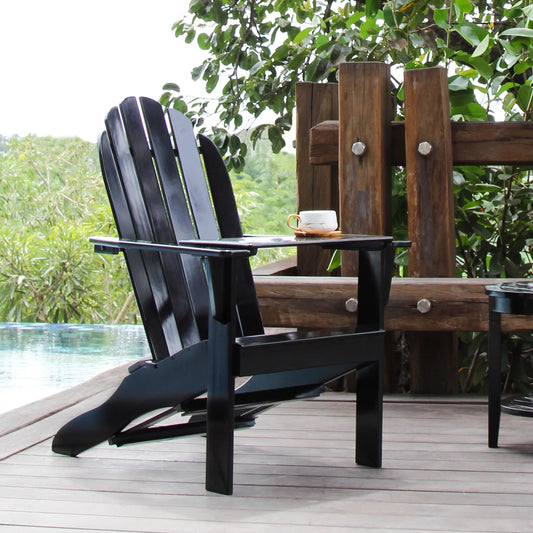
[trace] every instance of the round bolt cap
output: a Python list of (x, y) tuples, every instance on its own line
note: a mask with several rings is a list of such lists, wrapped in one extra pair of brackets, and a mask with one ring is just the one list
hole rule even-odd
[(422, 298), (424, 299), (420, 299), (417, 303), (417, 309), (421, 314), (425, 314), (431, 311), (432, 305), (431, 301), (426, 298)]
[(359, 157), (363, 155), (366, 150), (366, 144), (360, 141), (357, 141), (352, 144), (352, 151), (355, 155)]
[(418, 151), (421, 155), (425, 156), (429, 156), (432, 151), (433, 147), (432, 147), (431, 143), (427, 142), (428, 141), (424, 141), (419, 143), (418, 147)]
[(346, 300), (345, 305), (346, 310), (351, 313), (355, 313), (358, 309), (358, 300), (355, 298), (350, 298)]

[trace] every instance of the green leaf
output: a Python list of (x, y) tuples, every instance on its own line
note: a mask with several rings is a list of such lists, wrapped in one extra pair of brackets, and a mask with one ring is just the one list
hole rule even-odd
[(257, 61), (251, 68), (249, 72), (250, 72), (250, 75), (253, 75), (260, 71), (263, 67), (264, 67), (265, 63), (264, 61)]
[(335, 250), (331, 258), (328, 266), (327, 269), (328, 273), (333, 271), (341, 266), (341, 257), (342, 255), (340, 250)]
[(533, 62), (531, 61), (522, 61), (519, 63), (514, 65), (513, 69), (515, 74), (522, 74), (533, 66)]
[(328, 36), (326, 35), (318, 35), (315, 41), (315, 47), (317, 50), (330, 44), (330, 40)]
[(298, 43), (303, 41), (309, 34), (312, 30), (312, 27), (308, 27), (298, 33), (292, 40), (293, 43)]
[(488, 33), (488, 30), (473, 23), (464, 22), (459, 24), (454, 28), (467, 42), (473, 46), (478, 46)]
[(217, 75), (210, 75), (207, 80), (206, 85), (206, 90), (209, 94), (210, 93), (215, 89), (217, 85), (219, 80), (219, 76)]
[(167, 92), (165, 92), (160, 96), (159, 101), (164, 107), (168, 107), (169, 104), (171, 100), (171, 93)]
[(490, 40), (490, 36), (488, 33), (479, 44), (474, 51), (471, 56), (472, 58), (477, 57), (482, 55), (485, 53), (489, 46)]
[(205, 64), (203, 64), (199, 66), (194, 68), (193, 69), (191, 72), (191, 76), (193, 80), (194, 81), (198, 80), (202, 75), (205, 68)]
[(365, 13), (367, 17), (373, 16), (373, 15), (377, 13), (381, 6), (381, 4), (380, 0), (366, 0), (365, 5)]
[(172, 107), (182, 113), (186, 113), (188, 109), (187, 104), (181, 99), (174, 99), (172, 103)]
[(387, 4), (383, 9), (383, 13), (385, 24), (392, 28), (397, 27), (396, 22), (393, 11), (389, 5)]
[(472, 3), (468, 0), (455, 0), (455, 2), (461, 13), (468, 13), (472, 12), (473, 8)]
[(348, 30), (351, 26), (356, 24), (364, 15), (364, 13), (360, 11), (356, 11), (354, 14), (347, 19), (345, 25)]
[(203, 0), (191, 0), (189, 4), (189, 12), (192, 13), (196, 13), (203, 9), (204, 5)]
[(519, 89), (517, 99), (516, 101), (521, 110), (525, 112), (529, 111), (531, 107), (533, 95), (533, 90), (531, 86), (527, 85), (522, 85)]
[(524, 37), (529, 39), (533, 38), (533, 29), (525, 28), (512, 28), (501, 32), (500, 36), (504, 36), (519, 37)]
[(188, 44), (192, 43), (194, 40), (196, 34), (196, 30), (193, 28), (191, 28), (187, 33), (185, 38), (185, 42)]
[(454, 76), (449, 78), (449, 90), (452, 91), (460, 91), (467, 90), (468, 88), (468, 83), (469, 83), (467, 78), (462, 76)]
[(450, 9), (447, 8), (443, 9), (435, 9), (434, 14), (434, 20), (435, 24), (440, 27), (447, 30), (451, 27), (449, 23), (448, 22), (449, 14), (449, 10)]
[(174, 83), (167, 83), (163, 86), (163, 90), (166, 91), (171, 91), (180, 92), (180, 86)]
[(360, 25), (360, 34), (361, 38), (365, 39), (371, 35), (376, 35), (379, 31), (379, 27), (376, 23), (376, 19), (370, 17)]
[(481, 57), (470, 58), (470, 63), (476, 68), (479, 74), (487, 80), (491, 78), (494, 72), (494, 66)]
[(285, 143), (283, 139), (282, 132), (280, 128), (276, 126), (270, 126), (268, 129), (268, 137), (271, 143), (273, 152), (278, 154), (285, 145)]
[(239, 137), (235, 135), (231, 135), (229, 139), (229, 149), (231, 154), (234, 155), (239, 151), (241, 144)]
[(210, 35), (206, 34), (207, 33), (203, 33), (198, 36), (197, 40), (199, 48), (203, 50), (209, 50), (210, 46), (210, 39), (211, 39)]
[(533, 21), (533, 5), (529, 5), (522, 8), (522, 11), (527, 20), (532, 21)]

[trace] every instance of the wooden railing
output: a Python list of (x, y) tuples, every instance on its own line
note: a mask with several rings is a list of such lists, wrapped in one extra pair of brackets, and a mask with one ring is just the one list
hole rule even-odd
[[(391, 234), (391, 170), (394, 165), (405, 166), (407, 178), (408, 229), (412, 247), (409, 252), (409, 278), (393, 279), (390, 303), (386, 312), (386, 329), (418, 332), (410, 334), (411, 391), (424, 393), (452, 393), (457, 391), (457, 347), (455, 331), (487, 331), (488, 304), (484, 289), (488, 279), (455, 279), (455, 241), (453, 179), (453, 164), (533, 164), (533, 127), (531, 123), (451, 123), (450, 118), (447, 74), (443, 68), (434, 68), (406, 71), (404, 76), (405, 122), (392, 122), (393, 115), (389, 66), (379, 63), (349, 63), (340, 65), (338, 84), (300, 83), (296, 87), (297, 105), (296, 146), (299, 209), (335, 209), (339, 211), (343, 232)], [(346, 302), (356, 296), (357, 258), (343, 257), (342, 278), (325, 276), (328, 257), (324, 252), (306, 250), (298, 255), (296, 267), (297, 276), (256, 277), (258, 293), (266, 325), (295, 327), (338, 326), (355, 323), (354, 314), (347, 310)], [(504, 330), (533, 330), (532, 317), (509, 317), (504, 322)]]

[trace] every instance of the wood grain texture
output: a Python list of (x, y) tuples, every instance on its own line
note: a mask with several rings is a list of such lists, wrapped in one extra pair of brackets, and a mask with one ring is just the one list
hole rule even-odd
[[(488, 299), (483, 288), (491, 281), (486, 279), (437, 278), (393, 278), (389, 303), (385, 310), (385, 326), (386, 330), (447, 332), (464, 331), (488, 331)], [(355, 325), (357, 314), (348, 312), (345, 305), (348, 298), (357, 298), (357, 278), (349, 277), (336, 278), (280, 276), (255, 276), (256, 288), (265, 325), (275, 327), (309, 327), (316, 328), (349, 327)], [(533, 331), (533, 317), (508, 315), (502, 315), (502, 327), (503, 331)], [(432, 306), (428, 313), (420, 313), (416, 306), (421, 299), (428, 299)]]
[[(391, 110), (390, 83), (390, 68), (382, 63), (342, 63), (339, 69), (339, 185), (341, 229), (346, 233), (391, 234), (391, 168), (389, 155)], [(355, 275), (357, 271), (357, 264), (353, 254), (342, 254), (342, 275)], [(362, 142), (367, 147), (363, 155), (357, 156), (351, 151), (354, 142)]]
[(318, 400), (294, 402), (276, 407), (260, 416), (256, 427), (236, 434), (236, 473), (234, 497), (224, 497), (206, 493), (202, 481), (205, 440), (200, 436), (114, 448), (104, 444), (76, 458), (53, 455), (46, 441), (0, 462), (0, 520), (2, 532), (127, 531), (133, 533), (174, 533), (178, 531), (220, 532), (278, 531), (295, 533), (352, 532), (410, 533), (414, 531), (461, 533), (480, 531), (487, 533), (530, 533), (532, 522), (533, 469), (530, 425), (515, 416), (502, 418), (501, 449), (491, 450), (486, 447), (486, 407), (484, 399), (389, 397), (384, 405), (384, 453), (382, 469), (358, 467), (353, 462), (354, 395), (326, 394)]
[[(441, 67), (406, 71), (404, 76), (405, 98), (405, 134), (408, 228), (408, 235), (412, 243), (409, 253), (409, 275), (414, 277), (455, 276), (456, 269), (455, 244), (455, 215), (454, 211), (452, 146), (447, 71)], [(457, 393), (458, 381), (457, 377), (458, 367), (457, 339), (455, 335), (434, 331), (410, 336), (411, 388), (416, 393)], [(431, 148), (430, 154), (424, 154), (420, 149), (423, 143)]]
[[(491, 164), (522, 165), (529, 165), (533, 163), (533, 123), (529, 122), (455, 122), (451, 121), (453, 163), (457, 165), (486, 165)], [(338, 164), (338, 149), (339, 121), (330, 120), (318, 124), (311, 129), (309, 155), (311, 164), (316, 165)], [(405, 165), (405, 124), (401, 122), (391, 122), (390, 160), (393, 165)]]
[[(439, 68), (405, 71), (405, 128), (407, 191), (409, 220), (408, 221), (408, 232), (412, 245), (409, 251), (409, 275), (414, 277), (435, 276), (455, 276), (455, 236), (453, 182), (453, 168), (447, 74), (445, 69)], [(429, 142), (433, 149), (428, 156), (421, 155), (417, 149), (421, 142)]]
[[(326, 120), (338, 118), (338, 95), (337, 84), (333, 83), (320, 84), (303, 82), (296, 85), (296, 167), (298, 188), (297, 192), (298, 198), (297, 211), (317, 209), (332, 209), (339, 213), (338, 182), (337, 167), (317, 167), (310, 164), (309, 155), (309, 137), (311, 128), (315, 125)], [(297, 256), (297, 270), (300, 275), (315, 275), (321, 272), (326, 272), (332, 253), (317, 249), (298, 249)]]

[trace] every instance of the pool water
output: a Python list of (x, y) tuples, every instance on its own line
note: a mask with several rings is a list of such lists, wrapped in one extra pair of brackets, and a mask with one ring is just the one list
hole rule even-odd
[(2, 413), (77, 385), (104, 371), (137, 359), (150, 357), (150, 352), (142, 326), (120, 325), (115, 326), (101, 325), (45, 324), (10, 323), (0, 323), (0, 413)]

